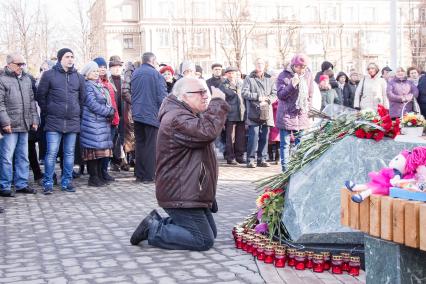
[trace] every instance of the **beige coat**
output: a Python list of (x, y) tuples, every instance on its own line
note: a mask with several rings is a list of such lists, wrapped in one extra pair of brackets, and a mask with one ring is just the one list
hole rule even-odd
[[(357, 108), (364, 109), (369, 108), (375, 110), (377, 109), (378, 104), (382, 104), (384, 106), (388, 109), (389, 107), (389, 103), (386, 92), (387, 84), (385, 80), (380, 77), (380, 73), (377, 73), (375, 77), (372, 78), (368, 75), (364, 76), (364, 77), (360, 82), (356, 90), (354, 101), (354, 107)], [(363, 93), (361, 96), (361, 92)]]

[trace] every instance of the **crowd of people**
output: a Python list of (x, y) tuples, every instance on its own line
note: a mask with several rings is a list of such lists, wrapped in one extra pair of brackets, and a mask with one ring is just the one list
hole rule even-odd
[[(155, 55), (150, 52), (144, 53), (140, 62), (124, 64), (119, 56), (111, 56), (108, 62), (102, 57), (95, 58), (78, 71), (74, 66), (74, 52), (66, 47), (58, 51), (56, 59), (44, 61), (37, 79), (25, 71), (25, 59), (20, 53), (13, 53), (7, 56), (5, 69), (0, 73), (0, 122), (2, 138), (0, 142), (0, 196), (12, 197), (17, 193), (37, 193), (37, 189), (29, 184), (29, 168), (33, 171), (34, 181), (40, 185), (44, 194), (52, 194), (54, 186), (59, 183), (61, 191), (70, 192), (77, 191), (72, 180), (83, 174), (86, 168), (89, 175), (88, 186), (101, 187), (116, 180), (109, 171), (128, 171), (134, 166), (135, 182), (154, 183), (158, 169), (156, 164), (157, 140), (160, 123), (158, 116), (163, 102), (173, 91), (175, 85), (184, 78), (195, 78), (204, 82), (210, 94), (217, 87), (224, 95), (229, 107), (224, 127), (216, 143), (221, 146), (226, 163), (232, 166), (242, 164), (249, 168), (269, 167), (271, 162), (280, 165), (285, 171), (289, 158), (291, 145), (298, 143), (311, 124), (309, 112), (312, 108), (322, 110), (329, 104), (338, 104), (355, 109), (376, 108), (379, 103), (390, 109), (391, 118), (395, 118), (413, 110), (426, 115), (426, 78), (416, 67), (391, 69), (387, 66), (381, 70), (377, 64), (369, 63), (365, 76), (353, 69), (348, 76), (343, 71), (334, 76), (334, 66), (328, 61), (323, 62), (321, 69), (315, 76), (309, 68), (309, 58), (303, 54), (296, 54), (280, 73), (268, 69), (267, 62), (261, 58), (255, 59), (253, 71), (244, 76), (235, 66), (224, 67), (218, 63), (211, 65), (211, 77), (204, 81), (202, 68), (187, 59), (176, 69), (166, 64), (158, 64)], [(60, 158), (61, 178), (60, 183), (54, 169)], [(44, 173), (40, 168), (44, 163)]]

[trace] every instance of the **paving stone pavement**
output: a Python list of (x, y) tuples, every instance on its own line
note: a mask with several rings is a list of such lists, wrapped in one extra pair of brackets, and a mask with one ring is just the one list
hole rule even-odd
[[(87, 175), (75, 180), (77, 193), (64, 193), (55, 188), (54, 194), (47, 196), (41, 194), (33, 195), (18, 194), (15, 198), (0, 198), (0, 205), (7, 211), (0, 215), (0, 283), (50, 283), (54, 284), (71, 283), (81, 284), (88, 283), (273, 283), (289, 283), (296, 278), (305, 283), (301, 275), (279, 272), (256, 262), (251, 256), (234, 248), (231, 232), (232, 227), (254, 209), (256, 193), (253, 181), (279, 172), (279, 167), (248, 169), (244, 167), (231, 167), (221, 161), (217, 198), (220, 210), (215, 216), (218, 232), (218, 236), (212, 249), (206, 252), (172, 251), (158, 249), (150, 246), (145, 242), (138, 246), (131, 246), (129, 242), (130, 236), (143, 217), (157, 206), (154, 191), (154, 185), (146, 185), (135, 183), (131, 172), (111, 173), (117, 178), (116, 182), (104, 188), (87, 188)], [(315, 283), (349, 283), (331, 277)], [(161, 209), (159, 214), (166, 214)], [(288, 275), (287, 279), (283, 276), (276, 275)]]

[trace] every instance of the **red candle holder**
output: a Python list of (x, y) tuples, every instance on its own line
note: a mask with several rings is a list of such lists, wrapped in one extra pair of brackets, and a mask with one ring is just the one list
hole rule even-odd
[(313, 267), (313, 258), (314, 252), (312, 251), (308, 251), (306, 252), (306, 256), (305, 267), (308, 269), (312, 269)]
[(324, 260), (324, 270), (330, 270), (331, 264), (330, 252), (322, 252)]
[(295, 266), (295, 257), (296, 249), (292, 248), (289, 248), (287, 251), (287, 259), (288, 263), (287, 261), (288, 266), (292, 267)]
[(261, 261), (264, 261), (265, 257), (264, 248), (265, 250), (265, 244), (261, 243), (258, 244), (257, 253), (257, 259)]
[(242, 249), (242, 240), (243, 238), (241, 233), (237, 233), (236, 236), (235, 245), (237, 249)]
[(349, 269), (349, 274), (353, 276), (359, 276), (360, 270), (360, 257), (356, 256), (352, 256), (351, 258), (350, 256)]
[(285, 267), (286, 259), (286, 251), (284, 247), (279, 247), (275, 249), (275, 261), (274, 263), (275, 267), (280, 268), (281, 268)]
[(313, 259), (313, 272), (319, 273), (323, 273), (324, 271), (324, 259), (323, 254), (314, 254)]
[(342, 264), (342, 270), (348, 272), (349, 272), (350, 267), (349, 269), (350, 256), (351, 257), (350, 253), (341, 253), (343, 263)]
[(247, 234), (243, 234), (242, 239), (242, 249), (243, 251), (247, 251), (247, 236), (248, 236)]
[(253, 250), (253, 243), (254, 237), (252, 236), (248, 236), (247, 239), (246, 249), (247, 253), (248, 253), (252, 254)]
[(306, 257), (305, 252), (301, 251), (297, 251), (295, 254), (295, 266), (296, 270), (305, 270), (305, 265)]
[(340, 255), (333, 255), (332, 257), (332, 261), (331, 265), (332, 273), (335, 274), (342, 274), (343, 272), (342, 267), (343, 261), (343, 257)]
[(265, 246), (264, 253), (265, 255), (264, 262), (269, 264), (274, 262), (274, 247), (271, 245), (269, 244)]
[(252, 254), (255, 258), (257, 256), (257, 252), (258, 244), (260, 243), (260, 239), (256, 238), (252, 241)]

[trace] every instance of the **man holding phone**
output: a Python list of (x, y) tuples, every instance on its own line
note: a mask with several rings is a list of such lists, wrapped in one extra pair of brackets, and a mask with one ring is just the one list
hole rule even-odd
[[(31, 193), (35, 194), (36, 190), (28, 186), (29, 169), (28, 150), (28, 133), (30, 129), (37, 130), (39, 123), (39, 118), (32, 88), (32, 82), (28, 74), (23, 71), (25, 65), (24, 58), (18, 52), (7, 56), (7, 65), (0, 77), (0, 126), (3, 137), (0, 141), (0, 195), (12, 197), (15, 195), (15, 191), (25, 193)], [(14, 188), (11, 187), (14, 180)]]

